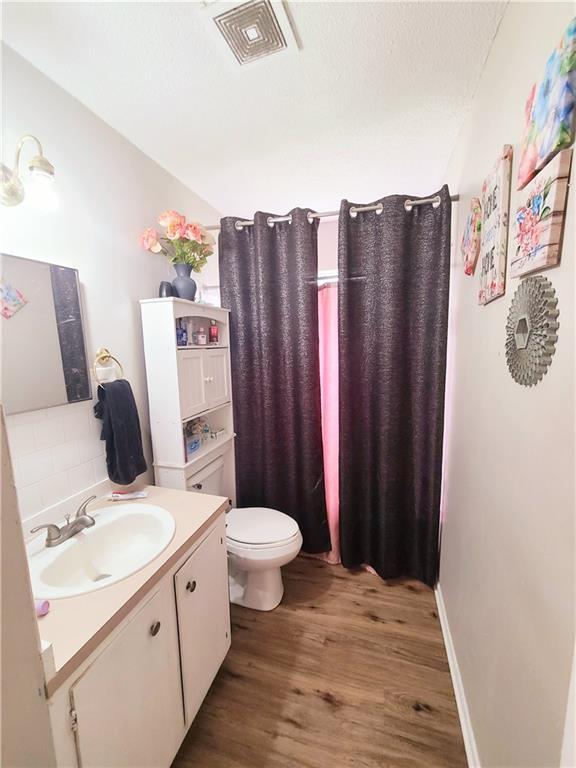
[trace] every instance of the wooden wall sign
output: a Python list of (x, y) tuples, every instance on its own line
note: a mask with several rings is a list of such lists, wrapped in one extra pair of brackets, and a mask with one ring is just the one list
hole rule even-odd
[(492, 171), (483, 183), (481, 196), (482, 218), (480, 253), (480, 280), (479, 303), (484, 305), (505, 294), (508, 223), (511, 175), (512, 145), (504, 145), (502, 154), (496, 163)]
[(471, 200), (470, 209), (465, 226), (461, 244), (461, 250), (464, 261), (464, 270), (466, 275), (473, 275), (475, 270), (480, 248), (482, 212), (480, 200), (474, 196)]
[(573, 149), (568, 149), (560, 152), (542, 169), (524, 189), (521, 194), (522, 204), (517, 208), (514, 224), (514, 252), (511, 259), (511, 277), (518, 277), (559, 264), (561, 244), (565, 216), (568, 182)]

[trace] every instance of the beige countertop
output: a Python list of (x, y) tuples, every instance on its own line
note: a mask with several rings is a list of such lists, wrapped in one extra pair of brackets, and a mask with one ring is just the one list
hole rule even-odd
[[(140, 570), (120, 581), (107, 587), (77, 596), (51, 600), (50, 612), (38, 620), (41, 641), (52, 644), (55, 672), (47, 681), (47, 693), (50, 697), (146, 595), (212, 524), (228, 505), (228, 498), (186, 492), (152, 486), (147, 486), (148, 497), (136, 501), (161, 506), (174, 516), (176, 523), (176, 530), (170, 543), (162, 553)], [(92, 513), (113, 503), (105, 499), (100, 499), (87, 510)]]

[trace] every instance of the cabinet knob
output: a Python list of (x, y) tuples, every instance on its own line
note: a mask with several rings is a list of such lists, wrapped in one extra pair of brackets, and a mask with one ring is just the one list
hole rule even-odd
[(151, 625), (150, 629), (150, 633), (153, 637), (157, 635), (160, 630), (161, 626), (161, 622), (160, 621), (156, 621)]
[(194, 488), (198, 490), (202, 490), (203, 485), (201, 484), (203, 483), (197, 483), (193, 485), (193, 489)]
[(196, 579), (191, 582), (189, 581), (186, 586), (186, 590), (190, 592), (191, 593), (195, 591), (197, 584)]

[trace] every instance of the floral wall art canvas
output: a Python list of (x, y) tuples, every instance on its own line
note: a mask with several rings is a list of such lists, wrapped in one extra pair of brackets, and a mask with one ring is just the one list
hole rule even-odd
[(481, 221), (482, 211), (480, 201), (477, 197), (471, 198), (470, 210), (466, 222), (463, 234), (461, 246), (461, 250), (464, 261), (464, 270), (466, 275), (473, 275), (475, 270), (480, 248), (481, 232)]
[(514, 222), (514, 252), (511, 259), (510, 271), (511, 277), (519, 277), (558, 264), (560, 259), (560, 250), (565, 214), (567, 191), (572, 155), (572, 148), (561, 152), (527, 185), (522, 194), (522, 202), (517, 209)]
[(531, 89), (525, 108), (526, 124), (520, 150), (517, 184), (518, 190), (522, 189), (547, 162), (559, 151), (570, 146), (574, 140), (576, 124), (575, 109), (576, 77), (576, 17), (571, 22), (566, 30), (558, 47), (553, 51), (548, 60), (542, 81)]
[(479, 303), (484, 305), (505, 294), (507, 242), (509, 206), (511, 179), (512, 146), (506, 144), (492, 171), (483, 183), (481, 199), (482, 216), (480, 254), (480, 280)]

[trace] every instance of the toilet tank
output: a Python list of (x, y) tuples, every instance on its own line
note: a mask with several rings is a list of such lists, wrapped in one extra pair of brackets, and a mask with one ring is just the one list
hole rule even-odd
[(220, 496), (225, 495), (222, 489), (224, 458), (220, 456), (211, 462), (196, 473), (187, 478), (186, 485), (186, 490), (194, 492), (203, 493)]

